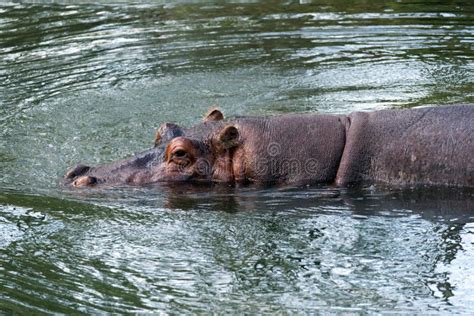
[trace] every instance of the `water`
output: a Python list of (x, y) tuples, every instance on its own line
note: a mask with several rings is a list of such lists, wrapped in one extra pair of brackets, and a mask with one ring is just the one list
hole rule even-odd
[(28, 3), (13, 2), (0, 5), (0, 310), (9, 313), (138, 312), (243, 313), (345, 312), (349, 313), (412, 312), (468, 313), (474, 311), (474, 223), (473, 190), (409, 189), (402, 190), (377, 186), (348, 189), (327, 187), (237, 188), (222, 186), (157, 186), (74, 191), (59, 186), (66, 168), (80, 162), (94, 164), (124, 157), (152, 146), (155, 128), (167, 120), (189, 126), (198, 121), (211, 105), (218, 105), (227, 116), (274, 114), (292, 112), (348, 113), (352, 111), (453, 103), (474, 103), (474, 5), (469, 1), (387, 1), (376, 3), (361, 1), (242, 2), (170, 3), (159, 2), (108, 4), (38, 1)]

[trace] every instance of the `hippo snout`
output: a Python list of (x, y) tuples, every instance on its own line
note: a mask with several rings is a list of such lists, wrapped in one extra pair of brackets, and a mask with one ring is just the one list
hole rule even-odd
[(73, 181), (71, 183), (74, 187), (89, 186), (94, 185), (98, 183), (98, 179), (92, 176), (88, 176), (84, 175), (91, 169), (91, 167), (84, 165), (80, 164), (76, 166), (67, 171), (65, 175), (65, 179)]
[(90, 176), (83, 176), (78, 178), (72, 182), (72, 185), (76, 187), (86, 186), (90, 186), (94, 185), (98, 183), (98, 179), (96, 177)]
[(65, 175), (65, 179), (73, 179), (76, 177), (78, 177), (85, 174), (86, 172), (90, 170), (90, 167), (85, 165), (80, 164), (76, 166), (67, 171)]

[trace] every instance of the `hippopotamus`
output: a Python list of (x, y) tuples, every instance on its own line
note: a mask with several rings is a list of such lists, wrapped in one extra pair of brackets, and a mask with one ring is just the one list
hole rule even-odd
[(389, 109), (370, 112), (354, 112), (347, 115), (313, 114), (290, 114), (262, 117), (238, 117), (226, 119), (219, 109), (210, 110), (202, 121), (190, 128), (184, 128), (172, 123), (163, 123), (156, 133), (154, 147), (131, 158), (108, 164), (91, 167), (81, 164), (69, 170), (65, 176), (65, 182), (75, 187), (107, 185), (141, 185), (164, 182), (180, 182), (242, 184), (312, 184), (323, 183), (336, 186), (346, 186), (364, 183), (382, 183), (391, 185), (416, 186), (420, 185), (473, 187), (474, 159), (474, 105), (454, 105), (406, 109)]

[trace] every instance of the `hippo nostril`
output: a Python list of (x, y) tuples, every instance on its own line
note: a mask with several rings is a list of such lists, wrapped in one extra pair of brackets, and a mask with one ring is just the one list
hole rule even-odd
[(80, 164), (75, 167), (68, 170), (64, 177), (67, 179), (71, 179), (84, 174), (85, 173), (89, 170), (90, 170), (90, 167), (85, 165)]
[(75, 180), (72, 184), (76, 187), (86, 186), (90, 186), (94, 185), (98, 183), (98, 181), (96, 177), (88, 176), (84, 176)]

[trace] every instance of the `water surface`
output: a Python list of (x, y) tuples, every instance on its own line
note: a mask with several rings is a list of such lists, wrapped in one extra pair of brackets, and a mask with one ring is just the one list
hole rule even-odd
[(469, 1), (319, 1), (183, 2), (175, 3), (151, 2), (106, 4), (39, 1), (28, 3), (11, 2), (0, 5), (0, 310), (19, 313), (128, 312), (311, 312), (419, 312), (468, 313), (474, 311), (474, 238), (473, 190), (427, 189), (397, 189), (377, 186), (348, 189), (328, 187), (240, 188), (221, 186), (175, 186), (127, 187), (103, 190), (68, 190), (58, 184), (66, 169), (79, 162), (94, 164), (119, 159), (152, 146), (155, 128), (168, 120), (188, 126), (199, 121), (208, 108), (217, 104), (227, 116), (276, 114), (289, 112), (334, 113), (457, 103), (474, 103), (474, 5)]

